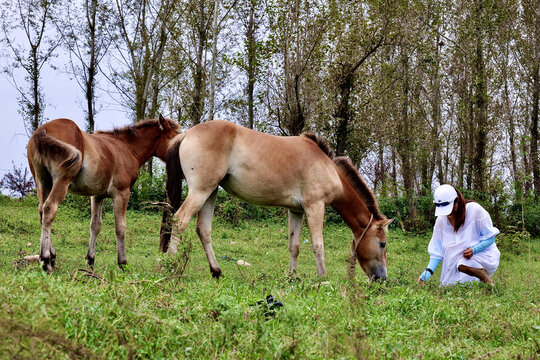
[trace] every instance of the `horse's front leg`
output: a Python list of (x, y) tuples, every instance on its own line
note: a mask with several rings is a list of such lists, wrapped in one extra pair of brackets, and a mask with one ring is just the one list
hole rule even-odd
[(53, 267), (55, 266), (56, 252), (53, 246), (51, 238), (51, 232), (52, 224), (56, 216), (59, 205), (65, 197), (71, 179), (59, 179), (53, 185), (49, 195), (46, 200), (45, 200), (41, 209), (42, 213), (41, 221), (42, 225), (42, 229), (40, 243), (40, 259), (43, 263), (43, 269), (48, 272), (52, 271)]
[(317, 269), (317, 273), (321, 276), (326, 274), (326, 271), (324, 255), (323, 229), (324, 217), (324, 212), (325, 208), (324, 204), (315, 204), (305, 209), (308, 224), (311, 235), (312, 249), (314, 253)]
[(303, 212), (294, 212), (290, 210), (288, 212), (289, 240), (290, 263), (289, 272), (289, 276), (294, 276), (296, 272), (299, 252), (300, 250), (300, 240), (303, 217)]
[(115, 228), (117, 243), (117, 249), (118, 263), (119, 267), (123, 269), (126, 264), (127, 266), (127, 261), (125, 245), (126, 219), (126, 215), (127, 207), (129, 199), (129, 188), (119, 191), (117, 191), (113, 198), (113, 205), (115, 221)]
[(91, 213), (90, 234), (90, 238), (88, 251), (86, 257), (86, 261), (88, 265), (93, 268), (95, 260), (95, 248), (97, 240), (97, 237), (100, 231), (102, 223), (102, 210), (104, 199), (103, 197), (91, 196)]
[(211, 227), (214, 210), (216, 202), (217, 192), (217, 188), (208, 198), (201, 209), (198, 214), (196, 230), (205, 251), (209, 264), (212, 276), (217, 279), (222, 275), (222, 272), (217, 261), (211, 242)]

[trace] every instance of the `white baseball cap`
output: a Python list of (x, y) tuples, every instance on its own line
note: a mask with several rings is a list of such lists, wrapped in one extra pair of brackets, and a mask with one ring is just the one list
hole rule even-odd
[(436, 189), (434, 193), (434, 203), (436, 207), (435, 216), (445, 216), (449, 215), (452, 211), (454, 202), (458, 195), (454, 187), (447, 184), (443, 184)]

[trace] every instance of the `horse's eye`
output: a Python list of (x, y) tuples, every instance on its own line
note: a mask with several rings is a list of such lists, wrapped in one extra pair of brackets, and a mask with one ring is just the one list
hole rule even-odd
[(380, 247), (384, 249), (386, 246), (386, 242), (381, 242), (380, 245)]

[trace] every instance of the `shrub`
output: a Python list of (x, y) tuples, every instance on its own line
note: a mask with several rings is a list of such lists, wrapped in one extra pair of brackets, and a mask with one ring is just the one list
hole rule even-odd
[(6, 189), (12, 194), (19, 197), (25, 197), (34, 190), (34, 183), (32, 178), (27, 168), (22, 166), (18, 168), (15, 165), (12, 161), (13, 170), (4, 175), (4, 176), (0, 181), (0, 188)]
[(526, 231), (520, 231), (513, 227), (511, 228), (507, 228), (505, 232), (500, 234), (496, 238), (497, 247), (501, 250), (519, 255), (526, 252), (528, 242), (531, 240), (531, 234)]
[(540, 205), (534, 196), (530, 196), (525, 200), (523, 204), (523, 209), (521, 203), (516, 203), (509, 207), (507, 216), (508, 218), (508, 222), (512, 224), (517, 228), (522, 229), (524, 223), (526, 231), (530, 233), (534, 237), (540, 236)]

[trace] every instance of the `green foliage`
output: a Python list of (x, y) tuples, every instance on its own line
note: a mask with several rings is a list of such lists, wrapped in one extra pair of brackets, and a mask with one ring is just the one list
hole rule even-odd
[(505, 233), (498, 235), (496, 239), (497, 246), (501, 251), (506, 252), (510, 252), (516, 255), (520, 255), (525, 253), (531, 241), (531, 234), (526, 231), (519, 231), (514, 228), (508, 228)]
[(392, 218), (397, 219), (390, 226), (390, 228), (403, 228), (409, 231), (420, 232), (424, 232), (430, 229), (434, 222), (434, 211), (433, 200), (431, 196), (415, 197), (416, 215), (416, 219), (410, 219), (409, 214), (409, 204), (406, 197), (388, 198), (378, 198), (378, 204), (381, 212), (388, 218)]
[(537, 199), (532, 196), (527, 198), (527, 199), (523, 204), (519, 203), (515, 204), (510, 208), (509, 212), (509, 216), (511, 223), (515, 224), (516, 227), (522, 228), (524, 223), (526, 229), (532, 236), (536, 237), (540, 236), (540, 204)]
[[(416, 279), (428, 260), (426, 249), (430, 236), (405, 234), (394, 228), (388, 234), (388, 282), (370, 284), (358, 266), (354, 282), (347, 277), (347, 264), (351, 235), (350, 230), (341, 224), (330, 223), (325, 226), (325, 245), (328, 274), (323, 284), (316, 274), (311, 245), (302, 242), (296, 281), (289, 280), (286, 220), (266, 221), (243, 220), (238, 227), (219, 220), (214, 222), (213, 246), (225, 277), (217, 281), (211, 278), (203, 248), (195, 241), (183, 277), (178, 277), (178, 267), (184, 264), (185, 257), (158, 253), (160, 214), (128, 210), (126, 245), (129, 267), (123, 272), (116, 265), (113, 216), (105, 212), (97, 248), (95, 272), (85, 271), (85, 256), (88, 239), (88, 222), (62, 206), (53, 227), (53, 241), (58, 254), (56, 271), (49, 275), (43, 273), (37, 263), (15, 267), (11, 264), (22, 256), (39, 252), (39, 223), (35, 196), (22, 200), (0, 197), (0, 278), (0, 358), (79, 358), (115, 359), (122, 358), (246, 358), (250, 359), (285, 358), (319, 359), (324, 358), (384, 358), (425, 359), (476, 358), (504, 359), (537, 357), (540, 326), (538, 307), (540, 287), (536, 275), (540, 269), (539, 259), (520, 256), (503, 246), (500, 266), (493, 278), (496, 283), (494, 288), (480, 284), (438, 288), (439, 268), (424, 286), (416, 285)], [(270, 294), (285, 305), (270, 316), (256, 303)], [(248, 261), (253, 267), (237, 267), (236, 262), (224, 260), (224, 256)], [(193, 221), (183, 237), (188, 240), (197, 239)], [(528, 240), (533, 255), (540, 251), (538, 237)]]
[(153, 172), (153, 177), (149, 173), (145, 168), (141, 168), (139, 176), (135, 184), (130, 191), (130, 199), (128, 207), (131, 209), (139, 210), (151, 208), (149, 202), (162, 202), (165, 198), (165, 193), (166, 173), (164, 168), (160, 166), (155, 166)]
[(287, 213), (285, 210), (278, 208), (266, 208), (247, 203), (235, 197), (220, 189), (218, 192), (215, 213), (215, 215), (223, 221), (228, 222), (234, 225), (238, 225), (241, 221), (252, 220), (263, 220), (279, 216), (283, 216)]

